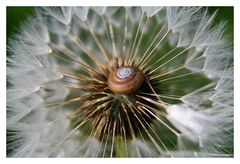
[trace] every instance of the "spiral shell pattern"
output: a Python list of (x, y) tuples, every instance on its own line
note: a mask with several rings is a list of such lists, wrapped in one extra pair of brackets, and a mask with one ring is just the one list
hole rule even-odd
[(141, 70), (140, 71), (137, 67), (133, 67), (121, 67), (114, 71), (110, 73), (108, 80), (108, 84), (113, 93), (122, 94), (130, 94), (134, 92), (140, 88), (143, 83), (144, 79), (144, 75)]
[(119, 68), (117, 72), (117, 77), (123, 79), (128, 78), (130, 75), (131, 77), (134, 72), (134, 69), (130, 67), (121, 67), (123, 68)]

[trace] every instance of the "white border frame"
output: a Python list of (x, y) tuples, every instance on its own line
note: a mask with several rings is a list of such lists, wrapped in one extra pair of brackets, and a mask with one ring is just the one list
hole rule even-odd
[[(18, 162), (23, 163), (44, 162), (51, 162), (48, 160), (53, 160), (58, 162), (58, 164), (70, 162), (78, 162), (97, 163), (101, 162), (106, 163), (115, 162), (119, 163), (128, 162), (133, 162), (144, 163), (148, 162), (153, 163), (170, 163), (175, 162), (187, 164), (188, 163), (211, 163), (209, 162), (218, 163), (236, 163), (240, 158), (240, 113), (240, 98), (239, 94), (240, 88), (240, 67), (237, 66), (240, 64), (240, 19), (236, 18), (240, 16), (240, 4), (238, 0), (85, 0), (87, 1), (79, 0), (57, 0), (0, 0), (0, 22), (1, 26), (0, 35), (0, 80), (0, 162), (13, 163)], [(234, 73), (234, 158), (191, 158), (169, 159), (165, 158), (145, 159), (132, 159), (134, 158), (126, 159), (122, 159), (118, 158), (112, 159), (101, 159), (97, 158), (93, 159), (80, 158), (70, 159), (66, 158), (60, 159), (38, 159), (34, 158), (30, 159), (22, 158), (20, 159), (6, 158), (6, 90), (6, 7), (9, 6), (161, 6), (159, 5), (168, 6), (234, 6), (234, 66), (235, 64)]]

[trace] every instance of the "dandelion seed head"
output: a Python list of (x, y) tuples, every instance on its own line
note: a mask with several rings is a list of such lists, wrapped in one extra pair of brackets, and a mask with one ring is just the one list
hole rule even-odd
[(225, 21), (217, 25), (213, 24), (217, 13), (209, 14), (207, 9), (199, 7), (45, 7), (36, 9), (35, 15), (24, 24), (17, 35), (9, 41), (9, 51), (11, 55), (8, 59), (7, 73), (9, 86), (7, 93), (7, 142), (8, 156), (13, 157), (180, 157), (220, 157), (232, 156), (233, 112), (233, 54), (231, 45), (224, 35)]

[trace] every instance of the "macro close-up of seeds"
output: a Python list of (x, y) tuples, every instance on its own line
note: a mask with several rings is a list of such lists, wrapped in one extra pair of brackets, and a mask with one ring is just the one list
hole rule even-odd
[(34, 12), (23, 21), (17, 32), (8, 39), (7, 54), (7, 157), (158, 157), (233, 157), (233, 37), (225, 32), (229, 23), (224, 20), (216, 22), (217, 11), (210, 12), (207, 7), (35, 7)]

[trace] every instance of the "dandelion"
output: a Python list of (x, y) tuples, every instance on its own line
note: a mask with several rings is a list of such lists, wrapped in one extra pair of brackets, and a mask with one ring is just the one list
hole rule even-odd
[(196, 7), (49, 7), (36, 9), (35, 15), (28, 20), (22, 27), (19, 34), (9, 41), (8, 49), (11, 55), (8, 59), (7, 73), (9, 86), (7, 93), (7, 156), (12, 157), (231, 157), (233, 153), (233, 59), (232, 44), (224, 35), (225, 22), (213, 25), (216, 12), (210, 15), (206, 8)]

